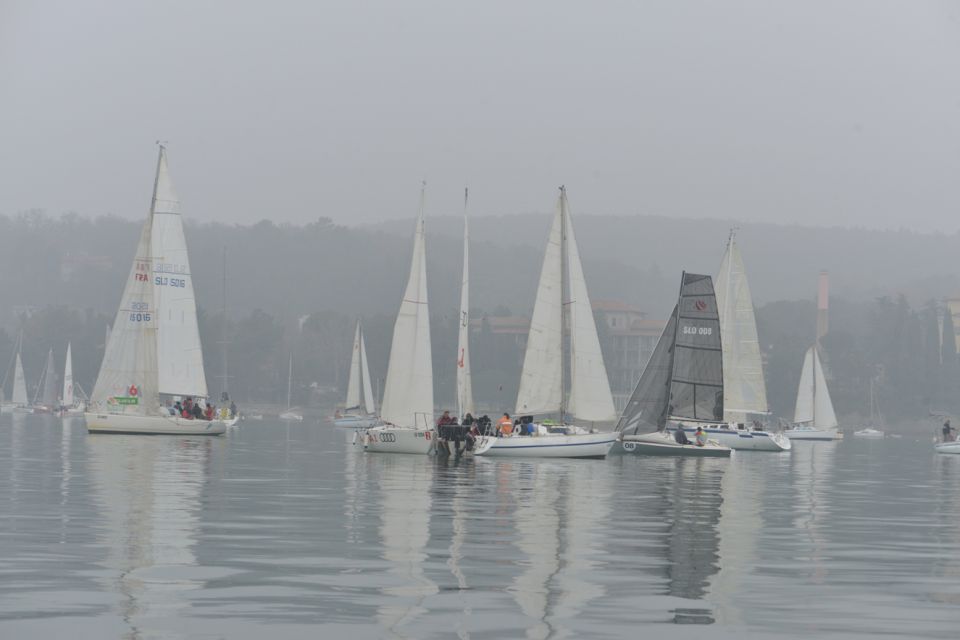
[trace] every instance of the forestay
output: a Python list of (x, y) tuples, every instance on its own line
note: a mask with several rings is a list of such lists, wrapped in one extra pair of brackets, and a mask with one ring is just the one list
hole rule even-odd
[(381, 416), (385, 422), (398, 426), (411, 427), (432, 425), (433, 405), (433, 378), (425, 252), (424, 217), (424, 195), (422, 191), (420, 211), (415, 231), (411, 267), (406, 288), (395, 323), (381, 409)]
[(724, 420), (730, 422), (744, 422), (747, 414), (764, 414), (768, 412), (765, 382), (752, 299), (746, 272), (738, 246), (731, 234), (721, 265), (716, 285), (716, 294), (722, 337), (724, 380)]

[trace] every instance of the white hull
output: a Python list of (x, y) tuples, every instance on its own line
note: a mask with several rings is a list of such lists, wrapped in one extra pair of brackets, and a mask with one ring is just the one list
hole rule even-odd
[(831, 441), (839, 439), (837, 428), (829, 429), (817, 429), (809, 427), (800, 427), (784, 431), (784, 435), (793, 440), (824, 441)]
[[(789, 439), (780, 433), (772, 433), (765, 431), (756, 431), (725, 428), (712, 426), (703, 428), (708, 438), (715, 440), (720, 444), (731, 449), (738, 450), (771, 451), (778, 452), (792, 450), (792, 445)], [(694, 439), (696, 428), (685, 424), (684, 429), (690, 440)], [(671, 426), (667, 429), (672, 435), (676, 429)]]
[(714, 441), (709, 441), (701, 447), (695, 444), (680, 444), (676, 442), (673, 435), (665, 432), (654, 432), (654, 433), (634, 435), (626, 435), (622, 437), (619, 446), (623, 452), (641, 455), (669, 456), (710, 457), (729, 457), (733, 451), (729, 448)]
[(950, 454), (960, 454), (960, 441), (951, 441), (953, 442), (937, 443), (935, 446), (935, 450), (937, 453)]
[(582, 458), (602, 458), (606, 457), (617, 438), (617, 434), (612, 432), (588, 434), (559, 434), (501, 437), (484, 436), (478, 439), (478, 444), (475, 454), (500, 457)]
[(359, 440), (365, 451), (389, 453), (427, 454), (434, 448), (436, 441), (436, 434), (433, 429), (410, 428), (390, 426), (380, 426), (367, 429)]
[(11, 404), (6, 404), (0, 405), (0, 413), (7, 414), (22, 414), (33, 413), (32, 408), (28, 407)]
[(281, 420), (294, 421), (303, 421), (304, 419), (302, 415), (296, 412), (290, 411), (285, 411), (278, 416)]
[(853, 432), (854, 437), (860, 438), (871, 439), (881, 439), (885, 437), (884, 431), (877, 430), (872, 428), (867, 428)]
[(336, 427), (347, 428), (352, 428), (363, 429), (375, 426), (379, 421), (377, 416), (373, 415), (355, 415), (348, 414), (333, 418), (333, 422)]
[[(171, 416), (142, 416), (127, 414), (93, 413), (86, 413), (85, 416), (88, 432), (95, 433), (114, 433), (168, 435), (222, 435), (229, 424), (222, 421), (192, 420)], [(237, 422), (234, 417), (229, 423)]]

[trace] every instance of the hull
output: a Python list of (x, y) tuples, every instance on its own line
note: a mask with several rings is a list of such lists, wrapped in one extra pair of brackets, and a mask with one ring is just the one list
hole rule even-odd
[(384, 453), (403, 453), (424, 455), (429, 453), (434, 449), (436, 442), (436, 435), (433, 429), (409, 428), (389, 426), (381, 426), (367, 429), (359, 440), (362, 444), (365, 451)]
[(617, 433), (604, 433), (564, 435), (560, 434), (521, 436), (514, 436), (503, 438), (484, 436), (478, 439), (478, 445), (474, 455), (497, 457), (579, 458), (605, 458), (617, 439)]
[(88, 432), (93, 433), (106, 433), (160, 435), (222, 435), (226, 431), (227, 423), (221, 421), (189, 420), (172, 416), (168, 417), (160, 416), (144, 416), (103, 413), (85, 413)]
[(698, 446), (694, 444), (680, 444), (675, 441), (672, 435), (660, 432), (655, 433), (623, 436), (618, 446), (623, 452), (641, 455), (664, 456), (709, 457), (729, 457), (732, 452), (731, 448), (709, 441), (705, 446)]
[(16, 405), (8, 403), (6, 404), (0, 405), (0, 413), (23, 414), (32, 413), (32, 408), (29, 407)]
[(867, 428), (860, 430), (853, 432), (854, 437), (860, 438), (871, 439), (881, 439), (885, 437), (884, 432), (871, 428)]
[(784, 431), (784, 435), (793, 440), (818, 441), (831, 441), (839, 439), (837, 428), (829, 429), (817, 429), (809, 427), (800, 427)]
[[(786, 451), (792, 449), (791, 441), (782, 434), (763, 431), (756, 431), (725, 428), (711, 426), (703, 428), (709, 438), (715, 440), (720, 444), (731, 449), (738, 450), (768, 451), (777, 452)], [(692, 441), (697, 427), (691, 427), (685, 424), (684, 431)], [(676, 429), (671, 426), (667, 430), (672, 434)]]
[(378, 421), (378, 417), (371, 415), (352, 415), (348, 414), (333, 418), (333, 422), (336, 427), (347, 428), (359, 428), (363, 429), (372, 427), (376, 425)]
[(293, 421), (302, 421), (304, 420), (303, 416), (298, 413), (290, 411), (282, 412), (278, 417), (282, 420)]
[(960, 455), (960, 441), (952, 441), (954, 442), (937, 443), (935, 446), (935, 450), (937, 453), (948, 454), (955, 454)]

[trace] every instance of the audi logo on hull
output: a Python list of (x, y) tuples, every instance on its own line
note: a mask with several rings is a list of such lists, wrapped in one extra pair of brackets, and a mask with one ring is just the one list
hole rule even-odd
[(383, 443), (396, 443), (396, 434), (390, 433), (380, 433), (379, 436), (379, 441)]

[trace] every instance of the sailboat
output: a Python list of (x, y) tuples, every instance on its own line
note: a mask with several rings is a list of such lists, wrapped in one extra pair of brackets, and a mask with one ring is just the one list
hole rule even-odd
[(723, 357), (719, 315), (711, 276), (683, 272), (679, 299), (617, 425), (624, 451), (638, 454), (725, 457), (730, 455), (732, 449), (709, 439), (699, 445), (667, 433), (668, 423), (673, 422), (679, 426), (688, 421), (719, 426), (724, 416), (724, 388)]
[[(474, 454), (495, 456), (577, 457), (604, 458), (616, 441), (617, 433), (601, 431), (565, 423), (568, 416), (589, 423), (613, 421), (616, 416), (598, 336), (569, 212), (565, 188), (561, 186), (557, 208), (549, 235), (532, 317), (516, 406), (517, 416), (534, 416), (559, 415), (559, 423), (530, 423), (534, 431), (533, 437), (499, 437), (485, 436), (479, 440)], [(566, 369), (569, 364), (569, 391), (565, 390)], [(569, 337), (569, 357), (564, 348), (564, 338)]]
[(869, 382), (869, 413), (870, 417), (868, 426), (854, 432), (855, 437), (867, 439), (881, 439), (885, 437), (885, 433), (875, 427), (882, 421), (874, 392), (874, 379), (871, 378)]
[(433, 373), (426, 271), (424, 219), (425, 186), (421, 190), (420, 208), (415, 230), (410, 273), (395, 323), (380, 413), (383, 424), (367, 429), (362, 440), (365, 450), (373, 452), (411, 453), (426, 454), (434, 448), (436, 441), (433, 422)]
[(377, 423), (377, 418), (365, 345), (361, 324), (358, 319), (354, 337), (345, 406), (343, 410), (337, 412), (334, 417), (334, 424), (339, 427), (366, 428), (373, 426)]
[[(745, 450), (783, 451), (791, 449), (790, 440), (780, 433), (771, 433), (757, 426), (751, 427), (747, 421), (747, 415), (768, 415), (765, 382), (753, 304), (746, 272), (740, 251), (735, 241), (735, 233), (731, 231), (716, 281), (716, 297), (722, 339), (724, 406), (723, 423), (718, 425), (710, 423), (700, 425), (684, 422), (687, 435), (693, 434), (698, 426), (702, 427), (708, 436), (733, 449)], [(667, 429), (675, 428), (671, 423)]]
[(187, 419), (175, 414), (171, 403), (180, 398), (207, 401), (207, 389), (192, 280), (179, 203), (170, 178), (164, 145), (160, 145), (150, 212), (142, 229), (133, 263), (105, 349), (104, 356), (85, 417), (89, 432), (145, 434), (218, 435), (226, 431), (228, 423), (222, 420)]
[(794, 420), (796, 427), (784, 431), (788, 438), (795, 440), (831, 441), (838, 438), (838, 423), (827, 386), (818, 350), (818, 345), (814, 345), (807, 350), (799, 383)]
[(32, 413), (32, 408), (29, 403), (25, 377), (21, 359), (22, 334), (18, 340), (17, 347), (14, 358), (14, 376), (11, 396), (10, 400), (0, 405), (0, 412), (5, 413)]
[(463, 257), (460, 310), (458, 333), (458, 352), (456, 382), (457, 402), (457, 415), (461, 420), (468, 414), (473, 415), (475, 411), (472, 389), (472, 384), (469, 345), (470, 320), (469, 313), (469, 236), (467, 212), (468, 190), (464, 189), (464, 224)]
[(57, 399), (56, 378), (54, 367), (53, 351), (51, 347), (48, 353), (48, 357), (41, 373), (41, 383), (37, 388), (33, 402), (33, 409), (34, 413), (51, 413), (57, 408)]
[(82, 415), (85, 410), (85, 403), (76, 392), (73, 377), (71, 344), (68, 341), (64, 370), (62, 392), (60, 402), (60, 411), (61, 415)]
[(292, 396), (292, 353), (289, 358), (288, 371), (288, 382), (286, 410), (278, 415), (280, 419), (290, 421), (303, 421), (303, 416), (299, 409), (291, 406)]

